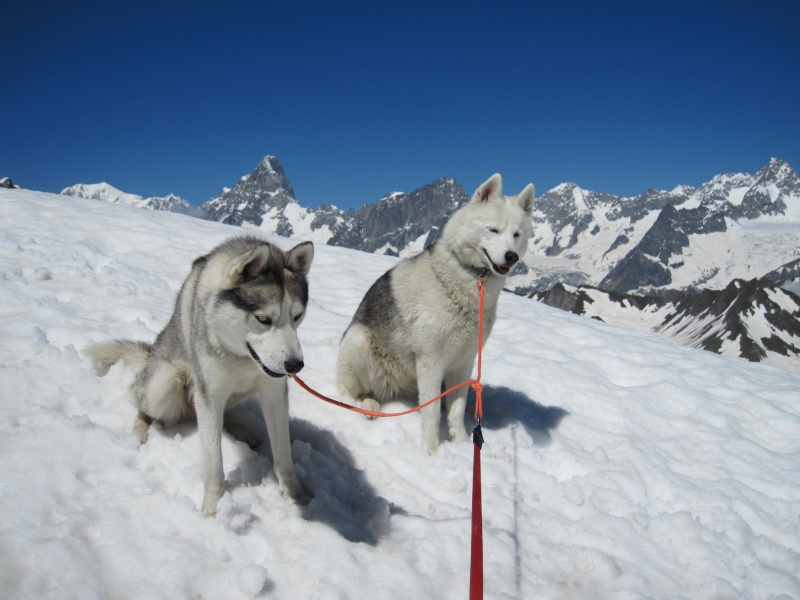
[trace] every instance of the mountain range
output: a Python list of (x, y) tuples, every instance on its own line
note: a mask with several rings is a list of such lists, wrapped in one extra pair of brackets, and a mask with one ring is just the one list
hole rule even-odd
[(196, 216), (202, 216), (202, 212), (187, 201), (177, 196), (170, 194), (165, 197), (156, 197), (144, 198), (138, 195), (127, 193), (122, 191), (107, 183), (103, 182), (96, 184), (76, 184), (61, 191), (62, 195), (74, 197), (91, 199), (149, 210), (160, 210), (181, 213)]
[[(753, 360), (800, 365), (800, 180), (788, 162), (774, 158), (754, 175), (739, 173), (720, 174), (699, 187), (679, 186), (670, 191), (649, 190), (630, 198), (584, 190), (574, 183), (563, 183), (536, 198), (529, 250), (508, 279), (507, 290), (614, 323), (644, 328), (684, 343)], [(462, 186), (452, 178), (442, 178), (411, 192), (393, 192), (357, 210), (344, 211), (326, 203), (314, 208), (301, 207), (277, 157), (267, 155), (253, 171), (200, 207), (194, 216), (305, 240), (402, 257), (413, 255), (433, 243), (451, 214), (470, 199)], [(107, 184), (72, 186), (61, 193), (151, 209), (192, 213), (192, 206), (176, 196), (146, 199), (119, 191)], [(598, 312), (599, 305), (616, 308)]]

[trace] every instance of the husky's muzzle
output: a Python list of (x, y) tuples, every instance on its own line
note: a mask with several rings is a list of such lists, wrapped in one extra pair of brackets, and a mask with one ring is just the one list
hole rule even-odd
[(278, 378), (286, 376), (288, 374), (294, 374), (299, 372), (304, 366), (303, 360), (299, 359), (288, 360), (284, 362), (285, 373), (277, 373), (268, 368), (263, 362), (248, 341), (246, 344), (248, 350), (253, 358), (261, 367), (264, 372), (271, 377)]
[(483, 249), (485, 255), (496, 272), (501, 275), (505, 275), (509, 273), (512, 267), (518, 262), (519, 258), (517, 253), (509, 250), (504, 254), (505, 263), (502, 265), (495, 264), (492, 260), (487, 251)]

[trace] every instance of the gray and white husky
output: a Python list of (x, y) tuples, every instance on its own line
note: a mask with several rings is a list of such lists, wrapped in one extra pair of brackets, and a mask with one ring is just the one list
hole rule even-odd
[[(485, 275), (484, 343), (488, 337), (495, 321), (497, 301), (507, 275), (526, 250), (531, 230), (534, 186), (529, 183), (517, 197), (503, 197), (501, 175), (495, 174), (478, 188), (469, 202), (451, 217), (437, 242), (419, 255), (401, 262), (377, 280), (367, 292), (341, 340), (337, 364), (337, 383), (341, 394), (361, 402), (363, 409), (378, 411), (381, 402), (399, 395), (417, 394), (421, 404), (470, 377), (477, 353), (479, 301), (477, 279)], [(463, 387), (447, 396), (445, 403), (450, 436), (457, 442), (469, 439), (464, 423), (467, 388)], [(436, 403), (421, 410), (422, 444), (430, 453), (439, 446), (440, 406)]]
[[(204, 494), (202, 510), (205, 515), (213, 516), (224, 491), (221, 439), (225, 411), (255, 394), (259, 397), (268, 430), (274, 462), (274, 469), (283, 495), (301, 504), (308, 503), (310, 495), (297, 480), (290, 449), (287, 386), (287, 374), (297, 373), (303, 366), (303, 356), (296, 330), (304, 318), (308, 297), (307, 275), (313, 256), (313, 245), (309, 242), (301, 243), (286, 253), (257, 237), (245, 236), (230, 239), (196, 260), (178, 295), (172, 317), (153, 343), (118, 340), (89, 347), (86, 352), (95, 359), (101, 375), (120, 359), (137, 374), (131, 388), (132, 400), (139, 412), (134, 430), (144, 444), (152, 420), (175, 422), (196, 415), (204, 466)], [(226, 427), (240, 439), (253, 440), (249, 431), (232, 428), (237, 424), (225, 422)]]

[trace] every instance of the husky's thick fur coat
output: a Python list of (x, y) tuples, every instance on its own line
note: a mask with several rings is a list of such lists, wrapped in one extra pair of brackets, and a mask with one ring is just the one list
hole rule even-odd
[[(307, 503), (311, 496), (297, 480), (290, 450), (288, 404), (286, 375), (298, 372), (303, 366), (303, 356), (296, 330), (304, 318), (308, 297), (307, 275), (313, 256), (313, 245), (309, 242), (299, 244), (286, 253), (257, 237), (245, 236), (230, 239), (196, 260), (178, 295), (172, 317), (153, 344), (120, 340), (95, 345), (87, 349), (103, 375), (114, 362), (121, 360), (136, 373), (131, 389), (132, 400), (139, 412), (133, 432), (145, 443), (151, 420), (174, 422), (196, 415), (203, 459), (204, 477), (203, 514), (214, 515), (224, 491), (221, 438), (225, 410), (257, 394), (264, 414), (280, 489), (285, 496), (299, 503)], [(240, 426), (234, 435), (253, 440)]]
[[(417, 394), (421, 404), (470, 377), (477, 353), (479, 301), (477, 289), (478, 276), (485, 275), (484, 343), (488, 338), (495, 320), (498, 297), (510, 270), (525, 253), (531, 230), (534, 187), (529, 183), (517, 197), (503, 198), (501, 175), (495, 174), (479, 187), (469, 202), (450, 217), (439, 240), (420, 255), (400, 263), (377, 280), (365, 295), (341, 341), (337, 365), (337, 382), (341, 393), (361, 402), (365, 409), (378, 411), (380, 402), (396, 396)], [(450, 437), (456, 441), (469, 440), (464, 421), (467, 388), (461, 388), (445, 398)], [(439, 446), (440, 406), (435, 403), (421, 411), (423, 447), (432, 453)]]

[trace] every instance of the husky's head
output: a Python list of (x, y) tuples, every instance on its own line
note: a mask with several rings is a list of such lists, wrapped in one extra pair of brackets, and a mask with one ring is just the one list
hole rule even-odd
[(304, 317), (308, 300), (308, 286), (306, 277), (313, 257), (313, 244), (305, 241), (286, 253), (264, 241), (249, 250), (236, 255), (227, 262), (223, 271), (227, 289), (218, 295), (214, 334), (227, 349), (236, 354), (251, 357), (265, 373), (273, 377), (280, 377), (298, 372), (304, 367), (302, 350), (297, 335), (297, 329)]
[(502, 180), (500, 174), (494, 174), (476, 190), (470, 201), (450, 218), (441, 239), (464, 266), (480, 271), (485, 270), (500, 276), (506, 276), (526, 251), (532, 224), (532, 212), (535, 190), (533, 184), (528, 184), (518, 195), (505, 198), (502, 191)]

